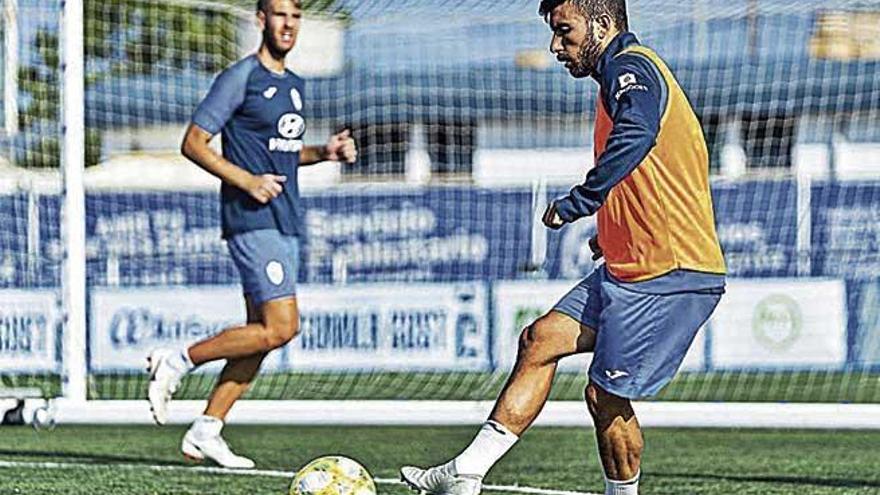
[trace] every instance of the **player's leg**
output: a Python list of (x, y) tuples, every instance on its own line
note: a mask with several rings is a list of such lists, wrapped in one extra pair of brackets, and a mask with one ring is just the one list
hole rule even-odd
[(151, 378), (148, 391), (148, 396), (154, 419), (159, 425), (167, 421), (167, 407), (183, 375), (197, 366), (213, 360), (224, 359), (235, 360), (266, 353), (289, 342), (298, 333), (298, 311), (295, 296), (295, 280), (298, 268), (299, 246), (297, 238), (283, 235), (274, 230), (259, 230), (239, 234), (228, 240), (231, 255), (240, 272), (245, 295), (261, 308), (262, 318), (242, 326), (228, 329), (183, 349), (171, 350), (160, 349), (153, 351), (148, 359)]
[(637, 493), (641, 457), (644, 447), (644, 442), (639, 423), (629, 399), (617, 396), (606, 391), (592, 382), (585, 388), (585, 398), (594, 423), (599, 455), (606, 478), (606, 493), (624, 495)]
[[(181, 445), (181, 450), (187, 457), (199, 460), (208, 457), (224, 467), (241, 468), (251, 468), (256, 465), (252, 460), (234, 453), (221, 435), (225, 417), (233, 405), (245, 392), (257, 374), (266, 353), (262, 352), (245, 357), (229, 359), (226, 364), (210, 397), (203, 415), (197, 418), (184, 436)], [(265, 302), (258, 308), (248, 300), (248, 309), (249, 321), (262, 321), (265, 327), (274, 318), (293, 318), (298, 320), (298, 315), (288, 315), (292, 308), (288, 300), (274, 300)], [(297, 311), (294, 303), (292, 311)]]
[(266, 312), (262, 321), (227, 329), (213, 336), (198, 342), (187, 348), (175, 350), (159, 349), (153, 351), (148, 358), (148, 367), (151, 377), (148, 394), (154, 419), (159, 424), (164, 424), (167, 419), (167, 407), (183, 376), (197, 366), (214, 360), (225, 359), (233, 361), (244, 359), (251, 363), (248, 367), (258, 368), (263, 356), (270, 351), (284, 345), (298, 333), (298, 312), (295, 298), (289, 297), (265, 303), (273, 309)]
[(151, 378), (148, 391), (151, 408), (155, 421), (159, 424), (164, 424), (167, 419), (167, 407), (183, 376), (197, 366), (214, 360), (223, 359), (234, 361), (244, 359), (251, 363), (248, 367), (258, 368), (263, 356), (270, 351), (284, 345), (297, 335), (299, 326), (296, 299), (292, 297), (270, 301), (264, 304), (264, 317), (262, 321), (224, 330), (218, 334), (198, 342), (187, 348), (175, 350), (157, 349), (150, 354), (148, 361)]
[(224, 467), (251, 468), (256, 464), (251, 460), (233, 453), (221, 435), (225, 417), (233, 405), (244, 393), (258, 372), (260, 366), (268, 351), (286, 344), (298, 333), (299, 317), (295, 289), (295, 276), (299, 259), (298, 242), (295, 238), (282, 236), (276, 232), (258, 232), (241, 239), (234, 239), (230, 247), (241, 273), (248, 306), (248, 325), (242, 328), (227, 330), (216, 336), (204, 340), (189, 348), (188, 353), (198, 363), (226, 357), (227, 363), (210, 398), (204, 414), (197, 419), (184, 437), (181, 446), (182, 452), (189, 457), (211, 459)]
[(558, 362), (561, 358), (575, 354), (592, 351), (595, 341), (595, 331), (569, 316), (557, 311), (551, 311), (523, 330), (520, 336), (516, 363), (495, 404), (489, 420), (501, 425), (518, 437), (533, 423), (543, 407), (549, 394)]
[[(236, 400), (244, 393), (257, 373), (266, 353), (259, 353), (248, 357), (229, 360), (221, 373), (209, 399), (204, 414), (196, 419), (184, 436), (180, 447), (186, 457), (200, 461), (206, 457), (201, 448), (212, 449), (205, 445), (212, 437), (219, 437), (227, 414)], [(253, 467), (253, 461), (233, 454), (229, 448), (223, 449), (221, 443), (215, 441), (214, 455), (224, 460), (223, 465), (234, 465), (246, 468)], [(258, 307), (246, 296), (247, 324), (262, 322), (262, 315)]]
[[(224, 421), (233, 404), (247, 391), (258, 372), (263, 360), (268, 353), (258, 353), (246, 357), (229, 359), (223, 369), (209, 399), (203, 415), (219, 419)], [(248, 323), (261, 323), (263, 319), (260, 306), (255, 305), (249, 297), (245, 297), (247, 309)]]
[(594, 357), (589, 370), (590, 381), (584, 393), (587, 405), (594, 422), (599, 453), (606, 479), (606, 494), (621, 495), (636, 495), (638, 491), (641, 459), (644, 443), (639, 423), (630, 400), (653, 396), (674, 377), (698, 330), (708, 318), (720, 299), (720, 294), (704, 293), (647, 294), (629, 290), (606, 278), (601, 285), (604, 303), (599, 324), (601, 329), (597, 334)]
[(595, 277), (591, 275), (564, 297), (551, 312), (537, 320), (521, 333), (515, 366), (497, 401), (488, 421), (484, 424), (471, 443), (454, 459), (444, 464), (426, 469), (408, 466), (401, 469), (401, 477), (413, 488), (432, 494), (473, 494), (479, 492), (482, 479), (493, 465), (515, 444), (519, 437), (534, 421), (547, 399), (559, 358), (592, 350), (595, 340), (594, 326), (598, 308), (598, 301), (594, 287)]
[(263, 316), (261, 321), (234, 328), (230, 328), (190, 346), (187, 352), (193, 365), (197, 366), (212, 361), (221, 359), (234, 360), (251, 357), (256, 354), (264, 354), (285, 344), (295, 337), (299, 329), (299, 318), (296, 297), (286, 297), (265, 302), (261, 307)]

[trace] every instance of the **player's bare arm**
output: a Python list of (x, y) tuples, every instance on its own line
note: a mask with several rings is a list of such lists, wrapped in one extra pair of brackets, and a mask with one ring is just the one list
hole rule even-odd
[(305, 146), (302, 151), (300, 157), (300, 166), (307, 166), (326, 161), (344, 162), (348, 164), (352, 164), (356, 162), (358, 154), (357, 147), (349, 129), (345, 129), (342, 131), (331, 135), (326, 145), (322, 146)]
[(190, 124), (186, 132), (181, 148), (181, 153), (198, 166), (227, 183), (243, 190), (261, 204), (265, 204), (281, 194), (286, 177), (272, 174), (255, 175), (232, 163), (225, 159), (210, 147), (209, 144), (213, 136), (196, 125)]

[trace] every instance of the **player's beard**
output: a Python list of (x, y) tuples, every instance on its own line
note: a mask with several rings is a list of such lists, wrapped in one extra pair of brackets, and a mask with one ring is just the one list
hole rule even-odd
[(292, 49), (295, 45), (296, 40), (296, 36), (294, 33), (293, 41), (289, 47), (283, 47), (279, 41), (280, 35), (278, 37), (268, 30), (263, 32), (264, 43), (269, 49), (273, 56), (278, 59), (283, 59)]
[(600, 40), (596, 39), (591, 34), (579, 50), (576, 63), (572, 64), (570, 71), (571, 75), (576, 78), (581, 78), (595, 75), (597, 66), (602, 53), (602, 48)]

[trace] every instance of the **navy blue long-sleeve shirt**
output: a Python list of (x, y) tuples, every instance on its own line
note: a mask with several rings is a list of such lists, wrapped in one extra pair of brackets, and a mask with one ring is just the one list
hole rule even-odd
[(634, 34), (626, 32), (615, 37), (606, 49), (598, 63), (596, 80), (600, 83), (600, 100), (612, 122), (613, 126), (603, 152), (597, 158), (596, 166), (589, 171), (584, 182), (572, 188), (569, 194), (556, 202), (556, 210), (562, 220), (568, 223), (583, 217), (593, 215), (604, 203), (610, 190), (633, 171), (644, 159), (655, 145), (668, 92), (667, 84), (651, 61), (638, 54), (630, 53), (618, 54), (627, 47), (639, 43)]

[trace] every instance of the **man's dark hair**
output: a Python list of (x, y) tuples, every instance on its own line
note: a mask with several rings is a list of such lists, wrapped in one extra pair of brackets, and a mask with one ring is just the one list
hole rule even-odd
[(545, 18), (557, 7), (567, 2), (569, 2), (577, 8), (582, 13), (590, 18), (594, 17), (598, 14), (606, 13), (611, 17), (618, 29), (624, 31), (628, 31), (628, 19), (625, 0), (541, 0), (538, 14)]

